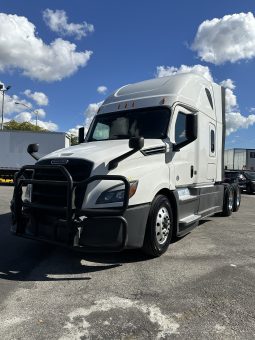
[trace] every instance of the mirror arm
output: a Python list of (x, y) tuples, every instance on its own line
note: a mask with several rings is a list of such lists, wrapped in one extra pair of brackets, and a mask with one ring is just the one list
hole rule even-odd
[(31, 156), (32, 157), (36, 160), (38, 160), (41, 158), (37, 156), (36, 157), (35, 153), (38, 152), (39, 148), (39, 144), (29, 144), (27, 148), (27, 151)]
[(36, 157), (35, 153), (29, 153), (35, 160), (39, 160), (41, 158), (37, 156)]
[(176, 152), (179, 152), (180, 150), (180, 148), (178, 144), (173, 144), (172, 150)]
[(115, 169), (118, 165), (119, 162), (127, 158), (138, 151), (140, 150), (138, 149), (135, 149), (131, 150), (124, 154), (118, 157), (117, 157), (109, 162), (108, 167), (109, 170), (111, 170)]

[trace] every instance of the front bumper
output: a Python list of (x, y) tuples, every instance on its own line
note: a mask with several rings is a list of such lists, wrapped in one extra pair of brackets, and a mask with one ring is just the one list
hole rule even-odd
[[(69, 172), (62, 166), (50, 166), (60, 171), (65, 175), (66, 181), (59, 182), (30, 179), (24, 177), (25, 172), (36, 169), (49, 168), (49, 166), (37, 165), (33, 166), (23, 167), (16, 177), (15, 182), (14, 194), (11, 206), (13, 223), (10, 230), (15, 234), (24, 237), (80, 249), (87, 252), (112, 251), (120, 251), (127, 248), (142, 248), (150, 205), (146, 204), (130, 207), (128, 207), (129, 193), (129, 183), (125, 177), (108, 175), (106, 176), (94, 176), (82, 182), (74, 182)], [(123, 206), (119, 208), (103, 209), (93, 209), (79, 210), (73, 207), (75, 189), (80, 185), (85, 185), (97, 180), (119, 180), (124, 182), (125, 188), (125, 192)], [(28, 184), (45, 185), (43, 184), (52, 185), (53, 190), (55, 185), (65, 185), (67, 188), (66, 207), (60, 208), (32, 203), (22, 200), (22, 188)]]

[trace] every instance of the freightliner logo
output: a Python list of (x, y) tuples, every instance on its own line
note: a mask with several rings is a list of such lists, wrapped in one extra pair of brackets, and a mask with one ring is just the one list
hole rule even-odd
[(53, 159), (55, 160), (51, 160), (51, 164), (54, 165), (63, 165), (68, 163), (70, 161), (66, 159)]

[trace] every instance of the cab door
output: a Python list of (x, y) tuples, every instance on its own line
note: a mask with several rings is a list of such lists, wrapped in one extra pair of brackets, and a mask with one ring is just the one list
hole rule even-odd
[(196, 183), (197, 175), (197, 113), (181, 106), (182, 105), (177, 105), (174, 110), (172, 117), (172, 120), (170, 124), (170, 139), (173, 144), (173, 154), (172, 163), (174, 170), (174, 182), (176, 187), (184, 187)]

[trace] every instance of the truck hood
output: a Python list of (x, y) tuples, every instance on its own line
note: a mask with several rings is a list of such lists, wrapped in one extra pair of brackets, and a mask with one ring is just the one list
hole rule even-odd
[[(40, 159), (59, 158), (57, 157), (66, 158), (79, 158), (88, 160), (93, 162), (96, 164), (107, 162), (129, 151), (128, 140), (109, 140), (107, 141), (100, 141), (84, 143), (74, 146), (58, 150), (47, 155)], [(156, 139), (149, 139), (145, 140), (143, 149), (147, 149), (166, 145), (162, 140)], [(139, 151), (130, 157), (137, 158), (144, 157)]]

